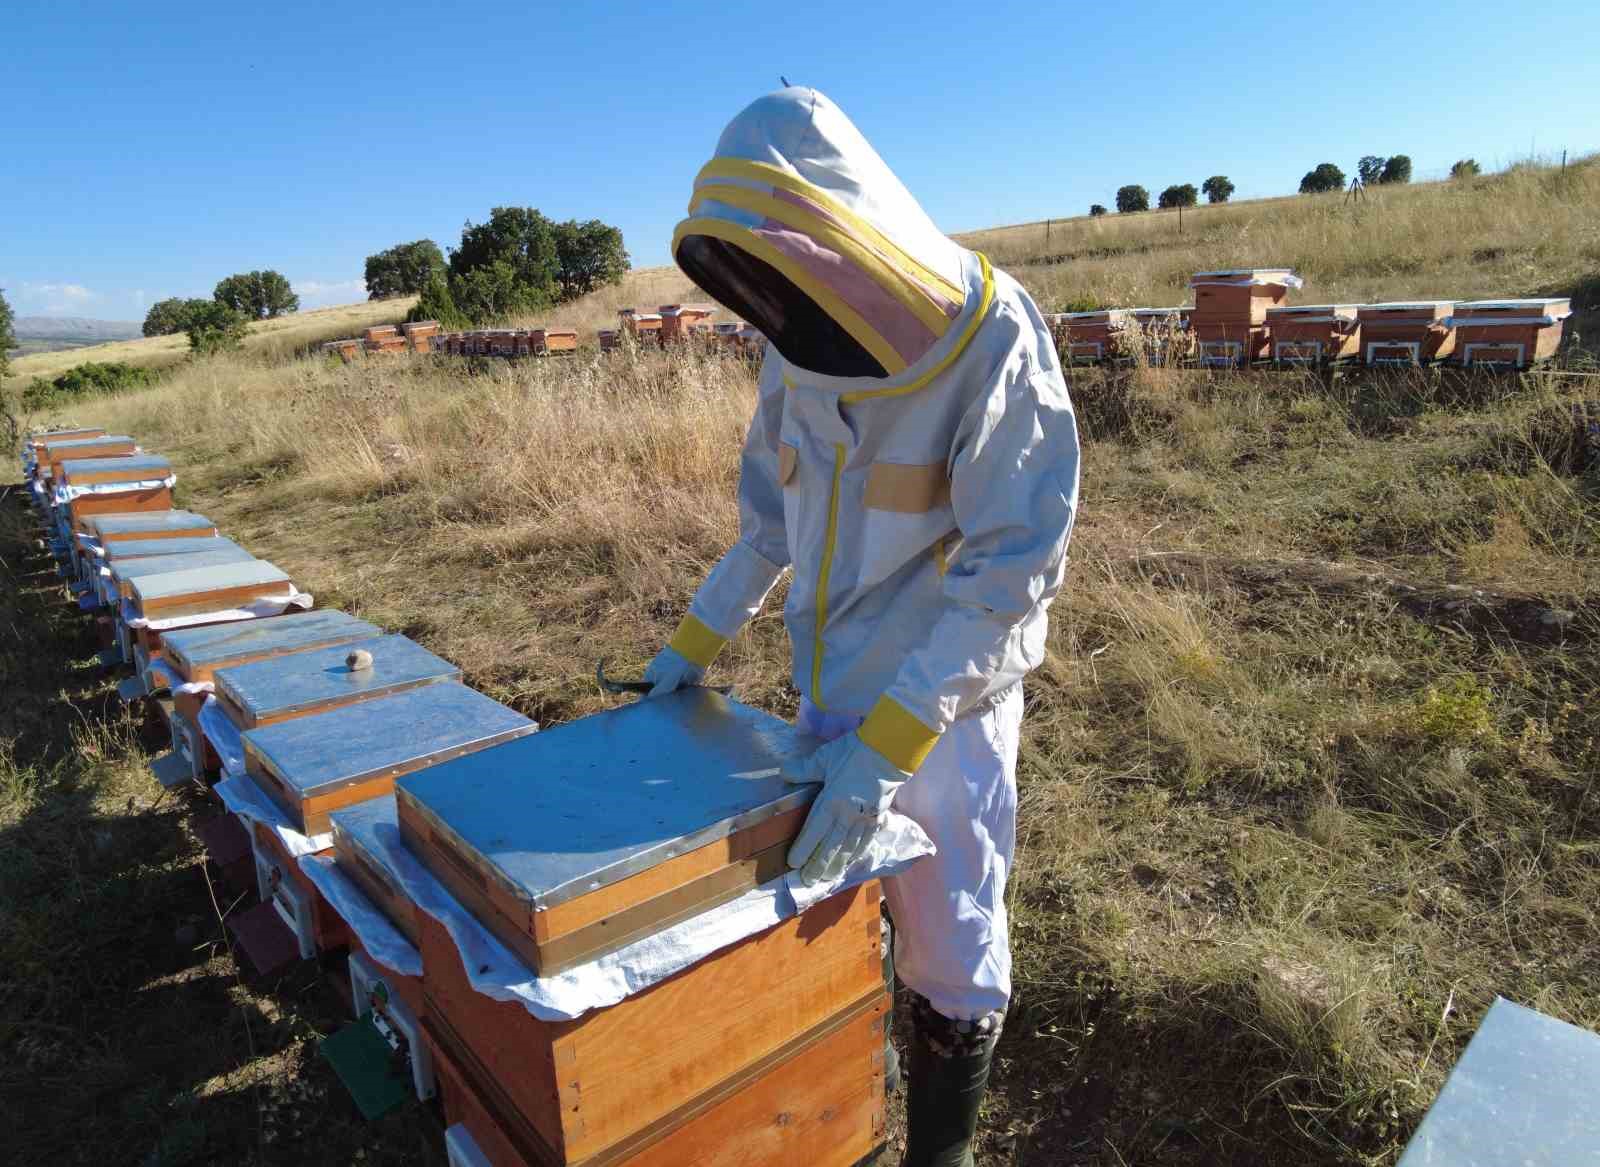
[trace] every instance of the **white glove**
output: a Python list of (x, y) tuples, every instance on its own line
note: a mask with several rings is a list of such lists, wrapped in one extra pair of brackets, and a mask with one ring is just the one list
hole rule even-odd
[(684, 686), (699, 684), (705, 674), (704, 669), (690, 661), (668, 645), (662, 649), (650, 663), (643, 674), (643, 679), (653, 685), (647, 697), (652, 698), (669, 694)]
[(798, 868), (801, 879), (806, 885), (835, 879), (867, 850), (898, 787), (910, 777), (865, 743), (853, 732), (826, 744), (808, 756), (785, 759), (780, 772), (789, 783), (823, 782), (806, 820), (787, 857), (790, 868)]

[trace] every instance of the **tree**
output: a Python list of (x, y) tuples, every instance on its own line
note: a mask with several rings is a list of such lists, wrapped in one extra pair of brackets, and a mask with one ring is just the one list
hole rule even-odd
[(1478, 176), (1481, 172), (1481, 168), (1474, 158), (1465, 158), (1454, 163), (1450, 170), (1450, 178), (1455, 179), (1466, 179)]
[(257, 271), (232, 275), (219, 282), (214, 289), (213, 298), (217, 303), (227, 306), (239, 315), (248, 319), (265, 319), (297, 311), (299, 302), (285, 277), (273, 270)]
[(1369, 185), (1379, 182), (1387, 160), (1384, 156), (1367, 155), (1361, 158), (1358, 163), (1357, 174), (1363, 185)]
[[(559, 264), (555, 225), (535, 208), (494, 207), (486, 224), (465, 223), (459, 246), (451, 251), (449, 261), (451, 290), (458, 306), (478, 320), (483, 318), (466, 305), (483, 300), (479, 294), (492, 286), (502, 286), (494, 299), (509, 295), (528, 310), (544, 307), (556, 299)], [(471, 274), (491, 270), (499, 264), (508, 272), (477, 281), (476, 291), (467, 291), (465, 282)]]
[(1405, 184), (1410, 182), (1412, 170), (1412, 162), (1408, 155), (1394, 155), (1387, 160), (1378, 179), (1380, 184)]
[(9, 367), (9, 351), (17, 346), (14, 332), (14, 318), (12, 309), (3, 294), (3, 289), (0, 289), (0, 378), (5, 375)]
[(1304, 194), (1325, 193), (1342, 189), (1345, 181), (1345, 175), (1337, 166), (1330, 162), (1323, 162), (1303, 177), (1300, 183), (1299, 193)]
[(1209, 203), (1214, 204), (1227, 203), (1236, 187), (1227, 176), (1215, 175), (1206, 179), (1200, 188), (1205, 194)]
[(248, 332), (248, 325), (245, 317), (228, 305), (218, 301), (201, 302), (191, 316), (185, 330), (188, 336), (192, 353), (203, 357), (239, 348)]
[(443, 274), (446, 269), (445, 258), (437, 244), (429, 238), (401, 244), (367, 257), (365, 264), (365, 284), (371, 300), (421, 293), (435, 273)]
[(1174, 184), (1165, 189), (1159, 197), (1158, 206), (1163, 209), (1195, 206), (1198, 200), (1198, 190), (1193, 184)]
[(460, 309), (454, 301), (446, 276), (442, 270), (433, 274), (421, 291), (418, 302), (408, 314), (407, 321), (436, 320), (442, 328), (450, 330), (466, 328), (471, 324), (471, 320)]
[(1089, 213), (1091, 217), (1098, 217), (1107, 214), (1107, 208), (1101, 204), (1096, 203), (1091, 205)]
[(197, 309), (214, 302), (206, 300), (175, 297), (156, 302), (148, 311), (142, 327), (144, 337), (164, 336), (186, 331), (191, 317)]
[(1130, 184), (1118, 189), (1115, 200), (1116, 206), (1119, 213), (1129, 213), (1145, 211), (1149, 210), (1149, 198), (1148, 191), (1140, 185)]
[(495, 260), (487, 265), (470, 270), (449, 280), (450, 295), (457, 308), (471, 321), (481, 323), (514, 314), (536, 311), (549, 303), (548, 297), (542, 297), (520, 280), (517, 269), (506, 260)]
[(620, 282), (630, 266), (621, 231), (598, 220), (592, 219), (582, 223), (572, 219), (556, 226), (557, 278), (560, 300), (567, 301), (592, 292), (603, 286)]

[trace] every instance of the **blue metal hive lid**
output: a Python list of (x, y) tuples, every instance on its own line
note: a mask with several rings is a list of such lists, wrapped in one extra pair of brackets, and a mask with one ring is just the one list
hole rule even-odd
[[(367, 640), (351, 637), (337, 645), (220, 669), (214, 677), (220, 695), (246, 714), (250, 723), (309, 710), (331, 702), (345, 703), (441, 681), (460, 681), (462, 670), (402, 635), (378, 635)], [(372, 655), (372, 667), (351, 672), (345, 662), (349, 653), (362, 648)]]
[(231, 563), (248, 561), (254, 558), (248, 551), (232, 544), (212, 550), (175, 555), (148, 556), (113, 560), (109, 565), (113, 580), (123, 582), (146, 576)]
[(1600, 1110), (1594, 1103), (1594, 1084), (1600, 1074), (1600, 1035), (1502, 999), (1496, 999), (1402, 1156), (1399, 1167), (1471, 1167), (1491, 1163), (1515, 1163), (1522, 1167), (1569, 1167), (1600, 1162)]
[(174, 570), (142, 577), (133, 584), (134, 597), (141, 605), (152, 601), (201, 593), (254, 586), (269, 588), (274, 592), (285, 591), (290, 577), (274, 564), (264, 560), (253, 560)]
[(212, 535), (208, 536), (181, 536), (165, 538), (122, 540), (104, 544), (102, 549), (107, 560), (113, 562), (136, 558), (155, 557), (230, 550), (242, 551), (238, 544), (222, 536)]
[(591, 715), (526, 738), (399, 778), (395, 795), (468, 855), (479, 857), (509, 893), (538, 911), (586, 894), (813, 800), (816, 786), (787, 784), (777, 773), (783, 757), (818, 745), (781, 720), (702, 688), (691, 688)]
[(242, 740), (246, 757), (304, 798), (346, 785), (374, 779), (435, 758), (446, 758), (536, 731), (537, 724), (496, 701), (456, 682), (442, 682), (243, 732)]
[(121, 535), (162, 532), (199, 530), (212, 531), (216, 526), (209, 518), (186, 510), (103, 514), (86, 519), (85, 525), (105, 539)]
[(245, 658), (304, 652), (332, 644), (340, 644), (381, 634), (380, 628), (335, 609), (288, 613), (269, 620), (256, 620), (186, 629), (162, 634), (162, 649), (188, 671), (199, 665), (215, 669)]
[(70, 481), (74, 474), (86, 475), (110, 471), (125, 471), (135, 475), (139, 480), (163, 478), (171, 473), (171, 464), (166, 458), (149, 455), (132, 455), (125, 457), (93, 458), (64, 460), (61, 464), (64, 479)]
[(91, 458), (95, 456), (96, 451), (114, 446), (136, 445), (135, 439), (128, 435), (103, 435), (50, 443), (50, 461), (59, 461), (69, 457), (76, 458)]

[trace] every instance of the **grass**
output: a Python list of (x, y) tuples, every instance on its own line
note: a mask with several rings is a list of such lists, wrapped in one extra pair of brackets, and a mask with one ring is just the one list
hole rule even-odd
[[(1020, 768), (1022, 838), (1011, 892), (1018, 989), (985, 1119), (984, 1164), (1390, 1164), (1497, 992), (1591, 1028), (1600, 1024), (1600, 709), (1593, 700), (1600, 601), (1600, 454), (1573, 446), (1573, 414), (1591, 382), (1573, 377), (1320, 379), (1139, 369), (1072, 374), (1085, 443), (1084, 507), (1045, 665), (1029, 678)], [(244, 359), (188, 365), (149, 392), (87, 403), (70, 417), (133, 433), (177, 464), (180, 498), (330, 604), (403, 631), (463, 665), (469, 682), (549, 724), (602, 707), (590, 679), (599, 656), (619, 675), (643, 666), (736, 530), (737, 447), (754, 403), (753, 370), (739, 362), (682, 354), (592, 353), (519, 364)], [(41, 1156), (64, 1145), (50, 1118), (84, 1105), (48, 1094), (81, 1065), (96, 1066), (83, 1158), (162, 1162), (348, 1162), (357, 1144), (393, 1163), (420, 1152), (416, 1115), (364, 1131), (305, 1049), (334, 1016), (309, 980), (268, 995), (236, 988), (220, 951), (171, 948), (165, 934), (182, 922), (214, 920), (183, 824), (138, 774), (138, 745), (83, 662), (89, 651), (51, 580), (29, 577), (9, 602), (6, 688), (33, 695), (8, 713), (0, 896), (5, 912), (0, 1039), (27, 1146)], [(1512, 240), (1546, 234), (1563, 248), (1503, 295), (1555, 285), (1597, 265), (1578, 218), (1597, 204), (1593, 167), (1382, 195), (1364, 229), (1404, 215), (1421, 265), (1403, 286), (1370, 273), (1371, 295), (1464, 294), (1462, 258), (1427, 227), (1443, 199)], [(1306, 199), (1224, 212), (1210, 265), (1292, 261), (1314, 274), (1382, 258), (1354, 235), (1337, 200)], [(1244, 569), (1265, 563), (1332, 565), (1352, 576), (1508, 592), (1576, 613), (1559, 644), (1410, 614), (1384, 586), (1324, 589), (1291, 571), (1271, 587)], [(1045, 297), (1069, 285), (1129, 301), (1181, 295), (1148, 252), (1041, 266), (1020, 242), (1010, 268)], [(778, 714), (795, 708), (776, 597), (719, 661), (714, 679)], [(257, 1113), (291, 1095), (325, 1143), (266, 1144)], [(1163, 232), (1162, 216), (1053, 227), (1071, 232)], [(1204, 568), (1157, 575), (1148, 552), (1181, 552)], [(7, 570), (38, 571), (11, 537)], [(85, 913), (52, 911), (58, 888)], [(611, 302), (576, 307), (606, 319)]]

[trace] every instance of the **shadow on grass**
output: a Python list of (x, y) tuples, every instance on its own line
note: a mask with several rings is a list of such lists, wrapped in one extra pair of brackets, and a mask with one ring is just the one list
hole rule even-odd
[(0, 495), (0, 766), (0, 1087), (1, 1159), (12, 1162), (166, 1165), (226, 1163), (349, 1163), (364, 1150), (366, 1163), (440, 1163), (438, 1121), (415, 1105), (378, 1124), (366, 1125), (316, 1052), (317, 1039), (346, 1023), (343, 1005), (314, 965), (299, 966), (271, 987), (240, 982), (189, 820), (195, 808), (187, 797), (163, 792), (148, 772), (139, 720), (116, 698), (117, 674), (99, 667), (92, 623), (76, 608), (38, 540), (37, 525), (19, 491)]

